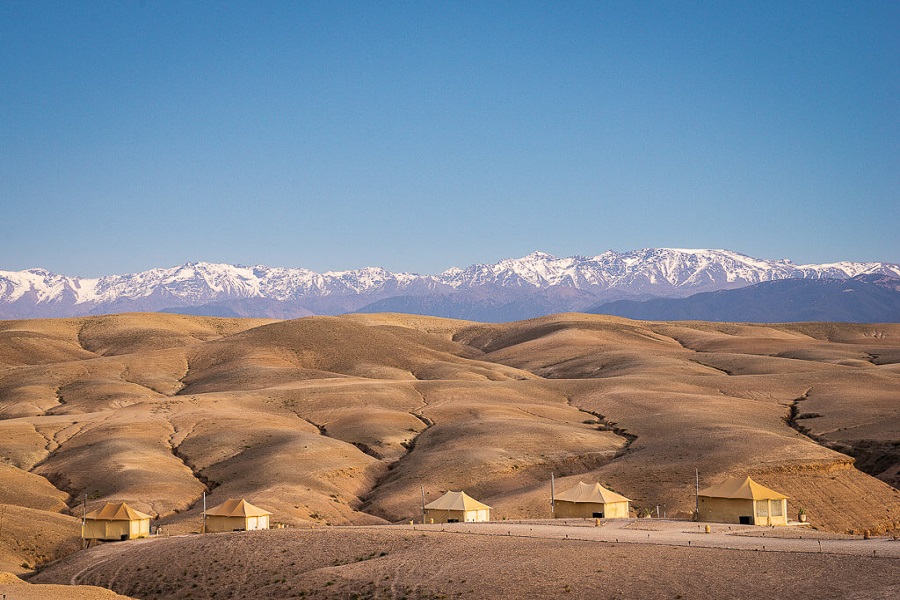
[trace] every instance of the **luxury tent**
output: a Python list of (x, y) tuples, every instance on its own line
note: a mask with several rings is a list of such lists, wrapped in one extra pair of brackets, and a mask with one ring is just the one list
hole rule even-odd
[(150, 524), (151, 516), (131, 508), (125, 503), (112, 503), (108, 502), (101, 508), (87, 513), (84, 518), (84, 538), (102, 540), (123, 540), (147, 537), (150, 535)]
[(605, 488), (598, 483), (592, 485), (580, 481), (575, 487), (554, 497), (554, 518), (627, 518), (629, 514), (629, 499)]
[(755, 525), (788, 525), (787, 496), (759, 484), (750, 478), (732, 477), (719, 484), (711, 486), (699, 491), (699, 520), (703, 521)]
[(425, 506), (425, 522), (443, 523), (466, 522), (485, 522), (490, 520), (490, 511), (491, 507), (476, 500), (461, 491), (459, 492), (449, 491), (441, 497)]
[(206, 511), (206, 515), (204, 527), (204, 533), (268, 529), (271, 513), (253, 505), (243, 499), (230, 499), (220, 505)]

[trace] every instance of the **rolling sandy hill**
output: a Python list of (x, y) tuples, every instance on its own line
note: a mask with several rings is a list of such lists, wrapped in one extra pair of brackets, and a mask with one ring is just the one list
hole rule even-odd
[(131, 597), (120, 595), (102, 587), (79, 585), (55, 584), (43, 584), (31, 585), (10, 573), (0, 572), (0, 594), (5, 598), (20, 600), (127, 600)]
[[(599, 482), (632, 499), (637, 510), (659, 506), (670, 516), (688, 516), (693, 508), (695, 468), (705, 486), (732, 474), (747, 474), (788, 494), (791, 513), (803, 505), (815, 526), (836, 531), (895, 529), (900, 521), (900, 493), (895, 488), (900, 457), (881, 451), (900, 442), (900, 325), (789, 324), (781, 325), (639, 322), (599, 315), (567, 314), (499, 325), (416, 316), (382, 314), (275, 321), (207, 318), (160, 314), (129, 314), (72, 319), (0, 322), (0, 503), (60, 524), (61, 536), (75, 545), (82, 500), (89, 510), (108, 500), (125, 500), (173, 533), (199, 530), (202, 494), (211, 506), (239, 496), (273, 512), (275, 521), (293, 525), (386, 523), (420, 516), (422, 491), (430, 501), (449, 489), (462, 490), (494, 507), (494, 518), (541, 518), (549, 516), (549, 475), (555, 472), (560, 490), (581, 480)], [(14, 535), (0, 532), (0, 569), (17, 572), (67, 553), (63, 540), (22, 527)], [(860, 465), (884, 481), (856, 469), (850, 455), (859, 456)]]
[(846, 540), (807, 531), (804, 539), (775, 539), (728, 532), (721, 526), (711, 535), (700, 534), (693, 523), (654, 522), (650, 528), (636, 519), (632, 524), (608, 523), (600, 528), (529, 523), (457, 524), (443, 531), (441, 526), (296, 529), (163, 538), (95, 547), (52, 565), (31, 580), (42, 583), (74, 583), (101, 586), (147, 600), (237, 598), (267, 600), (273, 598), (367, 599), (386, 598), (430, 599), (481, 598), (517, 600), (523, 598), (628, 599), (731, 599), (760, 598), (888, 600), (896, 597), (900, 584), (896, 543), (888, 540)]

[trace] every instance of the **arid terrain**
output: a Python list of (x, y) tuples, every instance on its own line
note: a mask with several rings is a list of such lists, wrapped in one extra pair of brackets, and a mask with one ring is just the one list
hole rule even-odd
[[(838, 533), (895, 532), (900, 518), (900, 460), (900, 325), (802, 324), (776, 325), (688, 322), (643, 322), (596, 315), (566, 314), (500, 325), (405, 315), (381, 314), (274, 321), (127, 313), (113, 316), (0, 322), (0, 570), (21, 574), (77, 551), (82, 500), (90, 511), (108, 500), (125, 500), (172, 534), (199, 532), (202, 493), (210, 506), (240, 496), (273, 513), (273, 521), (295, 527), (404, 523), (421, 515), (422, 490), (429, 502), (447, 490), (462, 490), (493, 507), (494, 520), (548, 518), (551, 472), (560, 491), (580, 481), (596, 481), (632, 499), (636, 514), (648, 509), (676, 518), (688, 518), (693, 510), (695, 468), (704, 487), (731, 475), (747, 475), (788, 495), (791, 517), (803, 506), (816, 529)], [(575, 565), (590, 559), (571, 542), (527, 540), (512, 549), (492, 540), (453, 547), (484, 562), (498, 552), (511, 552), (530, 565), (546, 550), (552, 562)], [(603, 559), (646, 565), (645, 579), (659, 578), (654, 564), (676, 564), (679, 556), (701, 563), (709, 551), (722, 563), (707, 574), (729, 569), (729, 551), (639, 546)], [(409, 532), (325, 528), (345, 537), (339, 546), (367, 555), (388, 541), (399, 549)], [(878, 566), (863, 557), (789, 557), (799, 573), (832, 569), (836, 560), (863, 573)], [(233, 540), (282, 539), (272, 550), (292, 555), (306, 543), (296, 528)], [(172, 550), (200, 552), (207, 538), (189, 537), (102, 546), (145, 548), (172, 543)], [(127, 568), (112, 589), (137, 597), (172, 597), (126, 581)], [(422, 544), (421, 561), (438, 561), (447, 536)], [(214, 554), (220, 562), (240, 559), (239, 545), (230, 545)], [(790, 569), (761, 554), (759, 569)], [(658, 597), (698, 597), (676, 586)], [(395, 572), (418, 573), (411, 558)], [(471, 582), (481, 566), (460, 567)], [(263, 585), (255, 573), (246, 580), (247, 588)], [(438, 595), (441, 586), (421, 588)]]
[(123, 596), (102, 587), (83, 585), (74, 586), (70, 584), (29, 584), (13, 574), (5, 572), (0, 572), (0, 594), (4, 599), (13, 600), (127, 600), (129, 596)]
[(520, 598), (641, 599), (709, 599), (761, 597), (819, 599), (823, 598), (894, 599), (900, 591), (900, 542), (883, 539), (875, 541), (788, 527), (778, 531), (715, 525), (713, 533), (704, 535), (693, 522), (611, 520), (598, 527), (553, 522), (506, 522), (420, 526), (336, 527), (186, 536), (106, 544), (51, 565), (32, 581), (100, 585), (144, 600), (237, 598), (251, 600), (294, 598), (397, 598), (420, 599), (481, 598), (516, 600)]

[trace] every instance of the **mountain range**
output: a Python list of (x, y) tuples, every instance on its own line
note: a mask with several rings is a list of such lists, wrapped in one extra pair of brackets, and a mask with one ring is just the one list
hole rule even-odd
[(828, 321), (868, 323), (900, 322), (900, 279), (883, 275), (869, 274), (846, 279), (831, 279), (813, 280), (791, 279), (765, 282), (737, 289), (700, 293), (684, 298), (656, 298), (644, 301), (620, 300), (602, 304), (584, 312), (619, 316), (639, 320), (664, 321), (719, 321), (769, 323)]
[(684, 298), (698, 293), (730, 290), (778, 280), (846, 280), (862, 275), (900, 276), (900, 265), (882, 262), (845, 262), (797, 265), (788, 260), (763, 260), (727, 250), (655, 248), (619, 253), (610, 250), (594, 257), (576, 256), (561, 258), (537, 251), (522, 258), (449, 269), (437, 275), (394, 273), (378, 267), (320, 273), (301, 268), (279, 268), (194, 262), (171, 268), (158, 268), (138, 273), (90, 278), (62, 275), (38, 268), (21, 271), (0, 271), (0, 318), (62, 317), (130, 312), (174, 312), (199, 315), (292, 318), (314, 314), (333, 315), (354, 312), (403, 312), (486, 321), (509, 321), (559, 312), (591, 310), (617, 300), (641, 301), (657, 298)]

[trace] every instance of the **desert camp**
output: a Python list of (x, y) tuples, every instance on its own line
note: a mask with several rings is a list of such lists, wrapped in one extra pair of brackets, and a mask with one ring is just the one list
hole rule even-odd
[(629, 514), (629, 499), (603, 487), (599, 483), (589, 484), (579, 481), (575, 487), (555, 495), (553, 502), (554, 510), (552, 515), (556, 518), (627, 518)]
[(425, 523), (448, 523), (485, 522), (490, 521), (490, 515), (491, 507), (478, 501), (461, 491), (457, 492), (449, 491), (438, 499), (424, 506)]
[(124, 502), (113, 503), (108, 501), (103, 507), (87, 513), (84, 517), (84, 538), (90, 540), (110, 541), (142, 538), (150, 535), (150, 522), (151, 516), (136, 510), (129, 506)]
[(747, 525), (788, 525), (787, 497), (754, 481), (749, 477), (731, 477), (717, 484), (698, 491), (699, 509), (699, 520), (708, 522), (731, 523)]
[(269, 529), (269, 520), (272, 513), (253, 505), (244, 499), (230, 499), (225, 502), (213, 508), (207, 510), (205, 514), (204, 532), (209, 533), (237, 531), (247, 531)]

